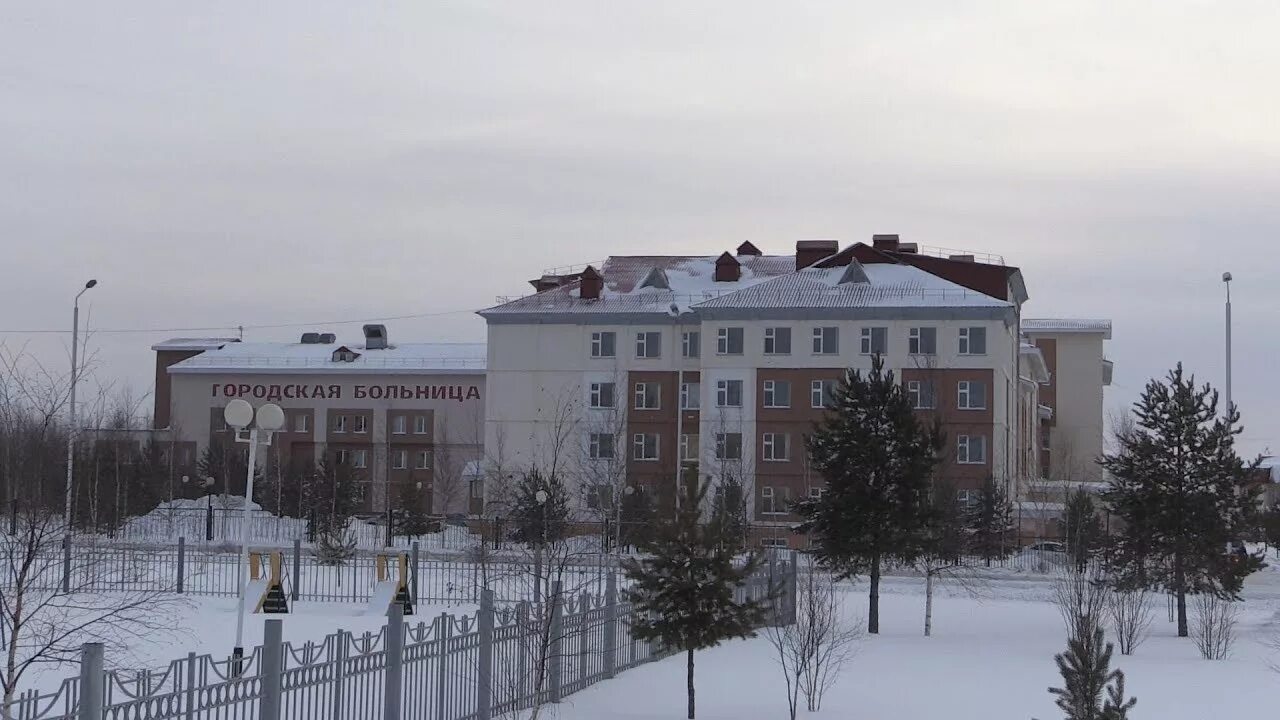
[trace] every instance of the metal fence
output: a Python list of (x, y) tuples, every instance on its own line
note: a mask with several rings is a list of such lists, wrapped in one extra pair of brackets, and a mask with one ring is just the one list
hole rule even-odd
[[(523, 602), (513, 607), (497, 607), (492, 590), (482, 592), (479, 610), (467, 615), (442, 614), (427, 621), (405, 623), (399, 605), (392, 606), (387, 625), (377, 633), (335, 632), (320, 642), (284, 643), (280, 620), (267, 620), (264, 643), (242, 659), (190, 654), (158, 670), (134, 672), (104, 669), (102, 644), (85, 644), (78, 677), (66, 679), (55, 692), (23, 692), (4, 710), (5, 716), (21, 720), (340, 720), (368, 718), (430, 720), (489, 720), (560, 699), (633, 667), (665, 656), (670, 652), (632, 634), (636, 610), (622, 600), (612, 573), (602, 596), (566, 593), (557, 585), (544, 603)], [(737, 589), (737, 600), (767, 599), (769, 623), (794, 623), (796, 572), (795, 559), (771, 562)]]

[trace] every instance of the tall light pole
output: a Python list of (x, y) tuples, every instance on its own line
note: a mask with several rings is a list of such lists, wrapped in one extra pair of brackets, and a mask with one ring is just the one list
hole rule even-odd
[[(224, 418), (228, 426), (235, 428), (235, 441), (249, 443), (245, 497), (242, 506), (242, 517), (240, 533), (241, 550), (237, 570), (239, 580), (236, 637), (236, 643), (233, 650), (236, 674), (240, 673), (243, 654), (243, 630), (245, 609), (246, 573), (248, 562), (249, 523), (250, 505), (252, 500), (256, 462), (256, 452), (258, 444), (270, 445), (272, 433), (283, 427), (285, 418), (282, 409), (271, 402), (260, 406), (255, 413), (251, 405), (242, 399), (234, 399), (224, 408)], [(259, 440), (259, 432), (265, 433), (265, 439)]]
[(1232, 342), (1231, 338), (1232, 326), (1230, 290), (1230, 283), (1233, 279), (1230, 272), (1223, 272), (1222, 279), (1226, 289), (1225, 316), (1225, 386), (1226, 416), (1230, 417), (1232, 409)]
[(71, 349), (71, 364), (66, 472), (64, 520), (68, 534), (70, 534), (72, 525), (72, 513), (74, 450), (77, 433), (76, 406), (76, 390), (78, 382), (78, 301), (86, 291), (96, 286), (96, 279), (90, 279), (76, 296), (73, 305), (73, 329)]

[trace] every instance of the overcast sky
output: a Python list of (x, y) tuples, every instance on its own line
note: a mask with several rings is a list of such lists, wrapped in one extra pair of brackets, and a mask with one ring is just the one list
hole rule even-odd
[[(544, 268), (598, 260), (608, 254), (719, 253), (748, 238), (767, 252), (787, 252), (797, 239), (869, 240), (872, 233), (897, 232), (908, 242), (997, 253), (1023, 270), (1031, 297), (1026, 316), (1110, 317), (1116, 329), (1108, 351), (1117, 366), (1107, 405), (1126, 406), (1149, 378), (1182, 360), (1200, 379), (1222, 384), (1224, 269), (1235, 274), (1235, 400), (1243, 408), (1246, 450), (1280, 449), (1280, 401), (1274, 365), (1280, 343), (1278, 70), (1280, 6), (1274, 2), (1122, 3), (651, 2), (369, 3), (335, 2), (4, 3), (0, 21), (0, 330), (67, 328), (73, 295), (88, 277), (101, 281), (85, 298), (94, 328), (117, 329), (268, 325), (459, 311), (425, 319), (389, 321), (392, 340), (483, 340), (484, 324), (469, 311), (518, 292)], [(184, 332), (96, 334), (97, 377), (149, 392), (153, 370), (150, 343)], [(0, 342), (65, 366), (68, 337), (3, 333)], [(306, 327), (246, 330), (248, 340), (291, 339)], [(354, 337), (359, 325), (315, 325)]]

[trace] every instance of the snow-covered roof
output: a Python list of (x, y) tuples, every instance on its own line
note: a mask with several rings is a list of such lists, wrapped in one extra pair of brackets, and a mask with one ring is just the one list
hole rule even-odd
[(784, 275), (698, 304), (698, 308), (763, 308), (786, 307), (810, 308), (887, 307), (1012, 307), (1012, 303), (966, 288), (913, 266), (884, 263), (861, 265), (868, 282), (841, 282), (849, 267), (809, 268)]
[(1021, 330), (1026, 333), (1102, 333), (1106, 339), (1111, 339), (1112, 325), (1111, 320), (1101, 319), (1082, 319), (1060, 318), (1047, 319), (1039, 318), (1024, 318), (1021, 322)]
[(239, 338), (172, 338), (155, 344), (150, 348), (154, 351), (204, 351), (219, 348), (229, 343), (239, 342)]
[[(486, 343), (398, 343), (384, 349), (366, 349), (362, 343), (334, 344), (310, 343), (253, 343), (237, 342), (214, 348), (170, 366), (170, 373), (213, 373), (233, 371), (244, 371), (266, 373), (338, 373), (415, 374), (427, 373), (450, 374), (478, 374), (484, 372), (487, 364)], [(341, 346), (360, 353), (354, 361), (334, 361), (333, 354)]]

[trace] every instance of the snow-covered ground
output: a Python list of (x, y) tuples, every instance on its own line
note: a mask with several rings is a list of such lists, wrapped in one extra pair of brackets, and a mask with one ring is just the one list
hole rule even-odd
[[(1062, 717), (1045, 688), (1061, 685), (1052, 656), (1066, 647), (1064, 630), (1056, 607), (1048, 601), (1049, 586), (1043, 582), (997, 581), (983, 598), (975, 599), (948, 589), (935, 603), (934, 637), (922, 637), (923, 594), (921, 581), (905, 578), (885, 581), (880, 636), (869, 636), (828, 695), (820, 712), (799, 714), (813, 719), (904, 720), (988, 720)], [(1280, 674), (1268, 666), (1280, 656), (1270, 645), (1280, 630), (1280, 573), (1270, 569), (1249, 579), (1238, 629), (1239, 639), (1230, 660), (1202, 661), (1191, 639), (1179, 638), (1161, 603), (1149, 639), (1130, 657), (1115, 655), (1112, 665), (1125, 671), (1127, 691), (1139, 699), (1131, 715), (1134, 719), (1185, 720), (1270, 717), (1280, 699)], [(783, 683), (766, 638), (732, 642), (696, 655), (697, 715), (701, 720), (774, 720), (788, 717)], [(685, 717), (685, 657), (677, 656), (627, 672), (570, 697), (557, 709), (560, 720), (665, 720)], [(850, 614), (865, 614), (865, 585), (850, 594)]]

